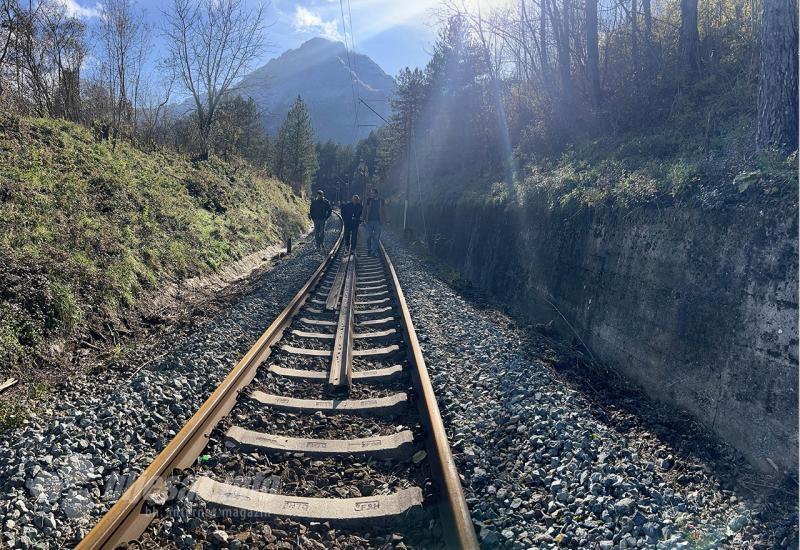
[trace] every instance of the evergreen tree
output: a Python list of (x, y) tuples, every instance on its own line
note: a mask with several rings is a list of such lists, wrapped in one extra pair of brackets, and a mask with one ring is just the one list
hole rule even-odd
[(252, 97), (245, 100), (239, 95), (227, 100), (218, 108), (216, 120), (210, 137), (214, 151), (226, 160), (233, 155), (245, 159), (255, 166), (269, 172), (270, 153), (271, 145), (267, 134), (263, 126), (262, 118)]
[(276, 145), (275, 158), (275, 175), (290, 184), (297, 195), (302, 195), (309, 191), (310, 185), (318, 167), (317, 153), (314, 142), (314, 134), (309, 113), (302, 98), (298, 96), (288, 113), (280, 129)]
[[(392, 100), (392, 113), (389, 126), (378, 146), (378, 154), (376, 177), (388, 180), (390, 169), (394, 166), (399, 164), (401, 160), (410, 161), (409, 154), (409, 148), (423, 108), (428, 91), (426, 87), (425, 76), (421, 70), (405, 68), (399, 72), (394, 98)], [(408, 162), (403, 162), (402, 166), (408, 166)]]

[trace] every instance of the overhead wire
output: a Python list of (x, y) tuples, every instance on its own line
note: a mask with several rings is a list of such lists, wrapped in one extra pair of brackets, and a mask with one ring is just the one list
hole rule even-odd
[[(339, 0), (341, 16), (342, 20), (346, 54), (347, 63), (350, 74), (351, 88), (353, 100), (354, 114), (354, 125), (353, 123), (354, 141), (357, 137), (358, 127), (358, 105), (355, 81), (355, 75), (347, 42), (347, 23), (344, 11), (343, 0)], [(354, 51), (354, 42), (352, 30), (352, 17), (350, 17), (350, 41)], [(350, 4), (348, 0), (348, 13), (350, 13)]]

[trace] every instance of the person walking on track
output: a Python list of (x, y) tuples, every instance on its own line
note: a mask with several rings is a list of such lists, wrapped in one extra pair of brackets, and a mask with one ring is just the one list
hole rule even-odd
[(369, 193), (364, 213), (364, 219), (366, 223), (368, 256), (377, 256), (382, 228), (382, 224), (385, 219), (384, 206), (383, 199), (379, 197), (378, 188), (372, 188)]
[(349, 203), (342, 205), (341, 212), (344, 228), (343, 245), (348, 252), (355, 252), (356, 248), (359, 225), (360, 225), (362, 212), (362, 207), (359, 195), (354, 195)]
[(314, 233), (316, 245), (316, 249), (324, 252), (325, 248), (324, 244), (325, 228), (327, 219), (331, 216), (332, 211), (332, 207), (329, 201), (325, 199), (323, 191), (319, 190), (311, 203), (310, 207), (309, 216), (313, 222), (314, 226)]

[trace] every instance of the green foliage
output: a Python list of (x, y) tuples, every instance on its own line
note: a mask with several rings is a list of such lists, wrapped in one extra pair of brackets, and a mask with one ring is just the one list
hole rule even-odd
[(87, 325), (135, 306), (143, 294), (169, 281), (201, 274), (301, 230), (305, 224), (305, 207), (286, 185), (214, 158), (194, 164), (181, 155), (160, 151), (145, 153), (120, 140), (113, 151), (107, 142), (96, 141), (89, 130), (60, 120), (13, 118), (0, 118), (0, 363), (5, 367), (29, 365), (51, 337), (68, 337), (81, 332)]
[(0, 401), (0, 430), (12, 428), (20, 425), (31, 416), (32, 409), (36, 408), (40, 402), (45, 401), (50, 391), (50, 387), (44, 383), (38, 382), (31, 385), (28, 389), (25, 399), (15, 400), (6, 400)]
[(289, 110), (286, 118), (281, 127), (277, 139), (275, 157), (275, 173), (278, 178), (291, 184), (297, 194), (303, 194), (308, 191), (314, 175), (318, 168), (317, 154), (314, 143), (314, 133), (309, 113), (302, 99), (299, 95)]
[(83, 312), (77, 302), (77, 300), (71, 289), (66, 285), (59, 282), (50, 282), (50, 291), (53, 297), (52, 308), (53, 306), (53, 317), (57, 322), (60, 330), (66, 333), (71, 333), (77, 329), (83, 318)]
[(575, 204), (593, 206), (604, 204), (625, 207), (651, 202), (697, 204), (709, 207), (745, 199), (745, 194), (750, 192), (782, 197), (791, 201), (797, 201), (796, 157), (783, 155), (778, 152), (755, 154), (752, 123), (747, 117), (735, 116), (715, 123), (720, 127), (719, 134), (710, 140), (707, 128), (687, 125), (673, 119), (667, 119), (643, 132), (638, 130), (617, 136), (612, 135), (579, 141), (559, 156), (539, 156), (537, 162), (528, 164), (523, 171), (521, 185), (533, 189), (537, 198), (545, 197), (551, 206)]
[(255, 167), (270, 172), (272, 161), (272, 145), (263, 126), (262, 117), (254, 100), (250, 96), (246, 101), (240, 96), (236, 96), (223, 102), (217, 110), (210, 137), (214, 151), (227, 161), (234, 156), (247, 160)]
[(323, 190), (328, 198), (335, 200), (337, 197), (342, 198), (348, 191), (347, 186), (352, 180), (354, 156), (354, 151), (352, 146), (348, 144), (338, 144), (329, 139), (326, 143), (318, 143), (316, 147), (319, 167), (315, 177), (314, 188)]

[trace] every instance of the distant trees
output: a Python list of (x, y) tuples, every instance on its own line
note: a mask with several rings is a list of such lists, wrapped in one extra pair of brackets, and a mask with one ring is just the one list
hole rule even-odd
[(378, 162), (375, 172), (382, 177), (387, 176), (390, 169), (404, 157), (407, 161), (404, 168), (406, 180), (411, 177), (408, 165), (411, 160), (411, 147), (416, 137), (414, 130), (421, 117), (424, 104), (429, 92), (425, 74), (419, 69), (412, 69), (406, 68), (401, 70), (397, 78), (397, 83), (394, 97), (391, 102), (392, 113), (384, 139), (378, 144)]
[(23, 112), (29, 112), (37, 115), (79, 120), (79, 109), (80, 71), (86, 52), (85, 27), (82, 22), (68, 13), (65, 4), (55, 0), (44, 0), (24, 6), (15, 0), (0, 0), (0, 30), (3, 34), (0, 43), (0, 91), (5, 95), (4, 100)]
[[(398, 75), (389, 124), (358, 144), (351, 163), (335, 174), (331, 145), (319, 145), (321, 166), (316, 185), (333, 185), (334, 180), (347, 182), (358, 192), (366, 185), (378, 185), (395, 194), (460, 193), (468, 189), (484, 192), (491, 182), (505, 181), (565, 156), (578, 156), (628, 135), (637, 136), (624, 155), (657, 171), (663, 157), (696, 154), (691, 162), (675, 160), (680, 168), (660, 180), (672, 178), (685, 171), (690, 181), (699, 181), (698, 167), (709, 165), (708, 175), (724, 185), (743, 158), (751, 158), (756, 148), (735, 151), (723, 145), (730, 138), (738, 145), (749, 129), (746, 122), (757, 105), (758, 123), (751, 126), (761, 148), (792, 150), (797, 147), (797, 0), (615, 0), (512, 0), (487, 11), (461, 0), (443, 0), (444, 7), (439, 11), (440, 32), (425, 70), (403, 69)], [(579, 180), (593, 166), (578, 166), (575, 173), (559, 175), (566, 180)], [(618, 173), (601, 184), (612, 187), (625, 170), (614, 165)]]
[(191, 96), (194, 103), (194, 113), (201, 142), (201, 156), (208, 157), (210, 144), (209, 138), (216, 118), (218, 108), (227, 95), (235, 89), (235, 84), (262, 53), (265, 10), (262, 3), (251, 9), (244, 0), (173, 0), (171, 8), (165, 12), (165, 34), (168, 39), (169, 59), (184, 88)]
[(211, 136), (212, 147), (214, 151), (226, 160), (233, 155), (248, 160), (254, 165), (266, 171), (270, 170), (272, 157), (272, 145), (263, 126), (261, 114), (252, 98), (244, 99), (239, 95), (225, 100), (219, 107)]
[(351, 144), (339, 144), (329, 140), (324, 143), (317, 143), (316, 147), (318, 162), (318, 170), (315, 176), (314, 187), (323, 190), (327, 196), (333, 200), (340, 200), (348, 198), (353, 170), (354, 151)]
[(763, 6), (762, 24), (760, 42), (760, 83), (757, 108), (757, 145), (759, 149), (779, 148), (790, 152), (798, 147), (798, 32), (797, 22), (798, 6), (797, 0), (765, 0)]
[[(504, 131), (501, 127), (493, 91), (495, 83), (491, 58), (478, 42), (472, 38), (468, 20), (462, 14), (454, 14), (446, 21), (433, 48), (432, 58), (425, 69), (425, 87), (422, 93), (423, 105), (417, 106), (419, 92), (413, 82), (407, 89), (408, 99), (399, 99), (398, 107), (405, 103), (405, 109), (413, 108), (418, 114), (411, 122), (412, 136), (419, 144), (411, 168), (416, 178), (416, 167), (421, 164), (429, 170), (431, 179), (445, 182), (460, 172), (469, 171), (475, 174), (496, 173), (501, 165), (501, 151)], [(396, 133), (398, 125), (393, 125), (391, 129)]]
[(305, 195), (309, 189), (314, 175), (318, 167), (317, 155), (314, 140), (314, 134), (309, 113), (302, 98), (298, 96), (289, 111), (278, 133), (275, 150), (274, 172), (277, 177), (291, 184), (294, 191), (299, 195)]
[(135, 9), (131, 0), (104, 0), (99, 4), (100, 12), (100, 23), (98, 31), (99, 47), (98, 78), (107, 94), (107, 104), (103, 110), (93, 113), (106, 119), (113, 143), (123, 133), (131, 134), (135, 126), (139, 104), (141, 79), (149, 41), (148, 36), (149, 30), (144, 21), (143, 13)]
[[(255, 102), (237, 86), (241, 78), (264, 53), (265, 6), (245, 0), (174, 0), (164, 14), (163, 32), (168, 47), (165, 58), (156, 58), (150, 46), (151, 30), (135, 0), (100, 0), (93, 9), (91, 31), (64, 0), (0, 0), (0, 110), (24, 116), (30, 115), (69, 119), (89, 127), (97, 140), (108, 140), (113, 146), (120, 139), (132, 140), (144, 148), (169, 147), (201, 160), (214, 153), (226, 160), (240, 159), (271, 175), (278, 166), (282, 177), (292, 182), (298, 192), (305, 192), (317, 168), (313, 132), (305, 105), (298, 98), (282, 128), (280, 158), (276, 158), (276, 147), (268, 135)], [(173, 104), (176, 86), (182, 88), (193, 104), (189, 114)]]
[[(87, 40), (87, 26), (60, 0), (0, 0), (0, 108), (21, 114), (66, 118), (92, 127), (98, 139), (130, 139), (145, 147), (170, 147), (200, 159), (216, 154), (225, 159), (240, 158), (291, 183), (297, 193), (305, 193), (312, 181), (331, 192), (359, 192), (374, 184), (402, 194), (461, 190), (495, 181), (510, 181), (525, 168), (569, 152), (576, 144), (597, 142), (632, 131), (642, 134), (667, 120), (677, 121), (665, 136), (647, 136), (658, 155), (672, 154), (688, 135), (697, 138), (695, 151), (719, 144), (724, 120), (753, 120), (753, 126), (733, 128), (732, 135), (745, 135), (751, 150), (738, 158), (759, 150), (791, 150), (797, 147), (797, 0), (509, 0), (482, 12), (473, 1), (442, 0), (439, 33), (426, 68), (400, 71), (389, 123), (354, 146), (315, 143), (307, 108), (298, 97), (273, 141), (267, 134), (254, 101), (237, 84), (263, 52), (265, 7), (246, 0), (172, 0), (164, 15), (163, 32), (168, 44), (166, 59), (153, 59), (144, 17), (134, 0), (99, 0), (92, 40)], [(171, 105), (177, 87), (188, 97), (191, 107)]]

